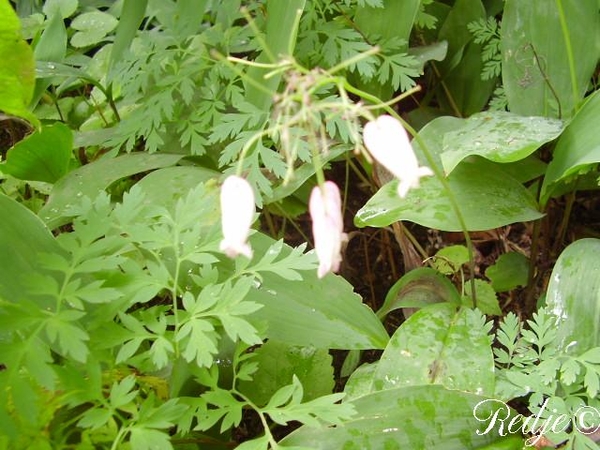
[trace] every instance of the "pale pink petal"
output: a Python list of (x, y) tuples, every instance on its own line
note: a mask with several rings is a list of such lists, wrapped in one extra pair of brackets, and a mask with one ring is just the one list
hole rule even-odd
[(338, 272), (342, 258), (341, 256), (342, 242), (346, 240), (346, 236), (343, 232), (343, 220), (342, 216), (340, 192), (336, 184), (330, 181), (326, 181), (323, 186), (317, 186), (312, 190), (309, 203), (309, 207), (312, 220), (312, 227), (316, 253), (319, 260), (318, 277), (321, 278), (330, 272)]
[(228, 257), (233, 258), (241, 254), (251, 258), (252, 252), (247, 240), (254, 217), (255, 211), (255, 202), (253, 190), (249, 183), (243, 178), (236, 176), (229, 176), (224, 182), (221, 188), (221, 193), (220, 197), (223, 239), (220, 244), (220, 250), (224, 252)]
[(400, 197), (405, 197), (410, 188), (418, 187), (420, 177), (434, 175), (430, 168), (419, 166), (417, 159), (406, 132), (401, 123), (390, 115), (383, 115), (366, 124), (363, 131), (363, 139), (366, 147), (374, 159), (399, 180), (398, 193)]

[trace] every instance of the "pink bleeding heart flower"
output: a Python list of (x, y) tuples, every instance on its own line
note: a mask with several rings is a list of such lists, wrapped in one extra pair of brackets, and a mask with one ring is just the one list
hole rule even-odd
[(330, 181), (326, 181), (323, 185), (314, 187), (311, 193), (309, 204), (315, 248), (319, 262), (318, 272), (317, 273), (320, 279), (330, 272), (338, 272), (342, 258), (341, 255), (342, 244), (347, 238), (345, 233), (343, 233), (343, 223), (340, 192), (336, 184)]
[(248, 237), (255, 213), (255, 202), (254, 193), (248, 181), (243, 178), (236, 176), (229, 176), (222, 185), (220, 195), (222, 230), (224, 238), (220, 244), (220, 250), (224, 252), (228, 257), (233, 258), (241, 254), (249, 258), (252, 258), (252, 250), (247, 242)]
[(401, 123), (393, 117), (388, 115), (383, 115), (376, 119), (366, 124), (363, 131), (363, 139), (366, 147), (373, 158), (399, 180), (398, 194), (402, 199), (406, 196), (410, 188), (417, 188), (421, 177), (434, 175), (430, 167), (419, 166), (418, 161), (405, 130)]

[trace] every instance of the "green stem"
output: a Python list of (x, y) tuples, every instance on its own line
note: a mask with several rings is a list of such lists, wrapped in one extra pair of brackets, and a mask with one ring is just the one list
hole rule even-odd
[(537, 256), (539, 249), (540, 237), (541, 223), (541, 219), (534, 222), (534, 227), (532, 233), (532, 242), (530, 251), (529, 272), (528, 270), (527, 292), (525, 298), (525, 307), (528, 312), (534, 310), (533, 304), (535, 292), (534, 279), (535, 281), (535, 269), (537, 265)]
[(128, 428), (121, 428), (118, 433), (111, 447), (111, 450), (117, 450), (125, 434), (129, 431)]
[(565, 238), (568, 227), (569, 222), (576, 196), (577, 191), (575, 189), (567, 196), (565, 208), (559, 230), (557, 234), (558, 238), (555, 242), (553, 252), (554, 255), (558, 254), (563, 243)]
[[(274, 207), (279, 213), (281, 215), (287, 220), (301, 237), (304, 241), (309, 242), (309, 238), (302, 229), (301, 229), (293, 218), (289, 216), (288, 212), (283, 208), (276, 202), (269, 204), (269, 207)], [(282, 236), (286, 233), (282, 232)]]
[(563, 37), (567, 53), (572, 88), (573, 102), (574, 107), (576, 110), (579, 97), (579, 90), (578, 86), (575, 62), (569, 31), (563, 6), (562, 0), (556, 0)]
[(323, 169), (323, 165), (321, 161), (321, 157), (319, 151), (319, 150), (315, 145), (311, 146), (312, 158), (313, 164), (315, 168), (315, 172), (317, 180), (318, 185), (323, 186), (325, 182), (324, 172)]

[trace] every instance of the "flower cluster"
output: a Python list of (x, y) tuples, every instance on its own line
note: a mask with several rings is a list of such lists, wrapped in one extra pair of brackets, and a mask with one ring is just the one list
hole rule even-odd
[[(364, 144), (372, 157), (398, 179), (398, 195), (403, 199), (410, 189), (418, 187), (420, 177), (434, 175), (430, 168), (419, 166), (418, 161), (405, 130), (400, 122), (391, 116), (384, 115), (365, 125), (363, 133)], [(320, 279), (330, 272), (338, 272), (341, 263), (342, 244), (348, 238), (343, 231), (343, 222), (340, 192), (336, 184), (331, 181), (327, 181), (312, 190), (309, 203), (315, 249), (319, 261), (318, 276)], [(235, 257), (241, 254), (251, 258), (252, 251), (247, 241), (255, 210), (255, 202), (252, 188), (246, 180), (237, 176), (229, 176), (221, 187), (221, 204), (223, 240), (220, 247), (228, 257)]]

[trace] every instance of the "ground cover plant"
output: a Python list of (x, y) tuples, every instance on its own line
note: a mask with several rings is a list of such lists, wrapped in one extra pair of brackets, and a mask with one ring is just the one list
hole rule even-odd
[(598, 448), (600, 437), (600, 248), (598, 208), (600, 98), (596, 87), (600, 42), (600, 7), (596, 0), (119, 0), (0, 0), (0, 431), (0, 449), (426, 449)]

